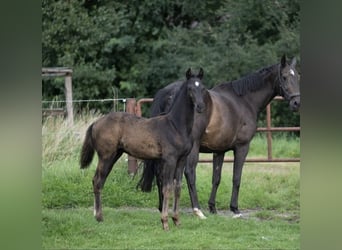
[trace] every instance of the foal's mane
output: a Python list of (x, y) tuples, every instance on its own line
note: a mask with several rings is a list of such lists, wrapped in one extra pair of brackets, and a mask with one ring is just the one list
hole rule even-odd
[(233, 80), (233, 81), (227, 83), (223, 83), (222, 85), (231, 86), (236, 94), (240, 96), (244, 96), (245, 95), (249, 92), (253, 92), (259, 89), (266, 83), (265, 79), (268, 74), (271, 73), (273, 69), (276, 65), (272, 65), (263, 68), (257, 71), (247, 75), (237, 80)]

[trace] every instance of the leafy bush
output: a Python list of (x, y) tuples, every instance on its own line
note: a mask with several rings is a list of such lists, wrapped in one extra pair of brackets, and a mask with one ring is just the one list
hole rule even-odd
[[(223, 81), (234, 80), (265, 66), (277, 63), (284, 52), (289, 57), (296, 56), (299, 62), (299, 0), (274, 1), (270, 0), (262, 1), (241, 0), (237, 1), (161, 1), (157, 0), (129, 1), (60, 1), (42, 0), (42, 67), (71, 67), (73, 71), (73, 91), (74, 99), (101, 99), (113, 97), (113, 90), (118, 91), (120, 97), (134, 98), (151, 97), (163, 86), (184, 77), (184, 73), (188, 67), (196, 68), (203, 67), (205, 71), (204, 83), (209, 88)], [(43, 100), (51, 100), (57, 96), (64, 100), (64, 86), (60, 78), (44, 78), (42, 88)], [(286, 123), (299, 124), (299, 116), (281, 117)], [(104, 113), (111, 109), (96, 103), (95, 108)], [(78, 108), (83, 109), (87, 104), (83, 104)]]

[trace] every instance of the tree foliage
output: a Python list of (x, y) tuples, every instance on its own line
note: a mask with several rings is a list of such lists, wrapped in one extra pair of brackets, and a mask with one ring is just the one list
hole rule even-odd
[[(299, 0), (267, 0), (263, 1), (249, 0), (209, 0), (205, 1), (185, 0), (130, 0), (126, 1), (92, 0), (64, 1), (42, 0), (42, 43), (43, 67), (69, 67), (73, 69), (73, 99), (96, 99), (113, 97), (113, 90), (118, 91), (120, 97), (153, 97), (157, 90), (167, 84), (184, 77), (184, 72), (190, 67), (197, 69), (203, 66), (205, 73), (205, 84), (209, 88), (223, 81), (234, 80), (258, 69), (278, 62), (283, 53), (290, 57), (296, 56), (300, 63), (299, 52)], [(63, 100), (64, 90), (63, 79), (51, 78), (43, 80), (43, 100), (50, 100), (58, 96)], [(299, 125), (299, 116), (291, 114), (285, 122), (294, 125)], [(277, 104), (271, 111), (283, 110), (282, 106)], [(97, 108), (104, 112), (109, 111), (101, 109), (99, 103)], [(274, 118), (275, 122), (280, 123), (280, 119)]]

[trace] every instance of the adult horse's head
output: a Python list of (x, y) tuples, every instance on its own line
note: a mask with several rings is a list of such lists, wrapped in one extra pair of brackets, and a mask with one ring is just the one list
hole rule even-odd
[(279, 80), (280, 92), (279, 94), (283, 96), (289, 103), (290, 108), (294, 111), (298, 111), (300, 107), (300, 92), (299, 79), (299, 75), (295, 67), (296, 65), (296, 60), (294, 57), (291, 62), (292, 63), (287, 63), (285, 55), (283, 55), (281, 59), (279, 70)]
[(204, 86), (201, 81), (204, 73), (202, 68), (200, 68), (199, 72), (196, 76), (192, 73), (191, 68), (189, 68), (186, 73), (187, 84), (188, 92), (195, 107), (196, 112), (201, 113), (205, 110), (205, 105), (203, 97), (206, 90)]

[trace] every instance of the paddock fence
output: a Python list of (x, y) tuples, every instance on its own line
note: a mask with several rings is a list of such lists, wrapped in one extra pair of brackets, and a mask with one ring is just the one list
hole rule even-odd
[[(139, 99), (131, 98), (106, 98), (108, 99), (86, 100), (58, 100), (42, 101), (42, 104), (49, 105), (57, 105), (57, 108), (42, 108), (42, 116), (55, 116), (62, 115), (73, 124), (73, 116), (71, 119), (69, 110), (69, 117), (66, 107), (68, 102), (74, 105), (78, 103), (88, 102), (89, 103), (94, 102), (98, 102), (105, 103), (109, 102), (109, 105), (112, 105), (112, 110), (117, 111), (121, 111), (130, 113), (142, 117), (142, 106), (153, 102), (153, 98), (143, 98)], [(273, 127), (271, 123), (271, 106), (274, 101), (281, 101), (284, 99), (280, 96), (276, 96), (273, 101), (266, 106), (266, 126), (257, 128), (257, 133), (266, 133), (267, 152), (267, 156), (258, 158), (254, 157), (247, 157), (245, 162), (261, 163), (262, 162), (300, 162), (300, 158), (277, 158), (273, 157), (272, 152), (272, 134), (278, 132), (287, 132), (300, 131), (300, 127)], [(135, 174), (138, 169), (138, 159), (135, 158), (127, 154), (128, 160), (128, 174)], [(199, 162), (204, 163), (212, 163), (212, 158), (200, 158)], [(225, 157), (224, 162), (228, 163), (234, 161), (234, 157)], [(63, 106), (64, 104), (64, 108), (59, 106)]]
[[(276, 158), (272, 156), (272, 133), (277, 132), (287, 132), (300, 131), (300, 127), (273, 127), (271, 123), (271, 106), (274, 101), (281, 101), (285, 99), (280, 96), (276, 96), (266, 107), (266, 127), (258, 127), (257, 130), (258, 133), (266, 133), (267, 143), (267, 156), (262, 158), (263, 157), (257, 158), (252, 158), (247, 157), (245, 162), (256, 162), (254, 163), (261, 162), (300, 162), (300, 158)], [(142, 116), (142, 105), (153, 102), (153, 98), (142, 98), (137, 101), (134, 98), (127, 102), (127, 112), (134, 114), (138, 116)], [(137, 159), (133, 157), (129, 156), (128, 161), (128, 173), (134, 173), (137, 171), (138, 167)], [(213, 159), (202, 159), (200, 158), (199, 162), (204, 163), (211, 163)], [(235, 158), (231, 157), (225, 157), (223, 162), (233, 162)]]

